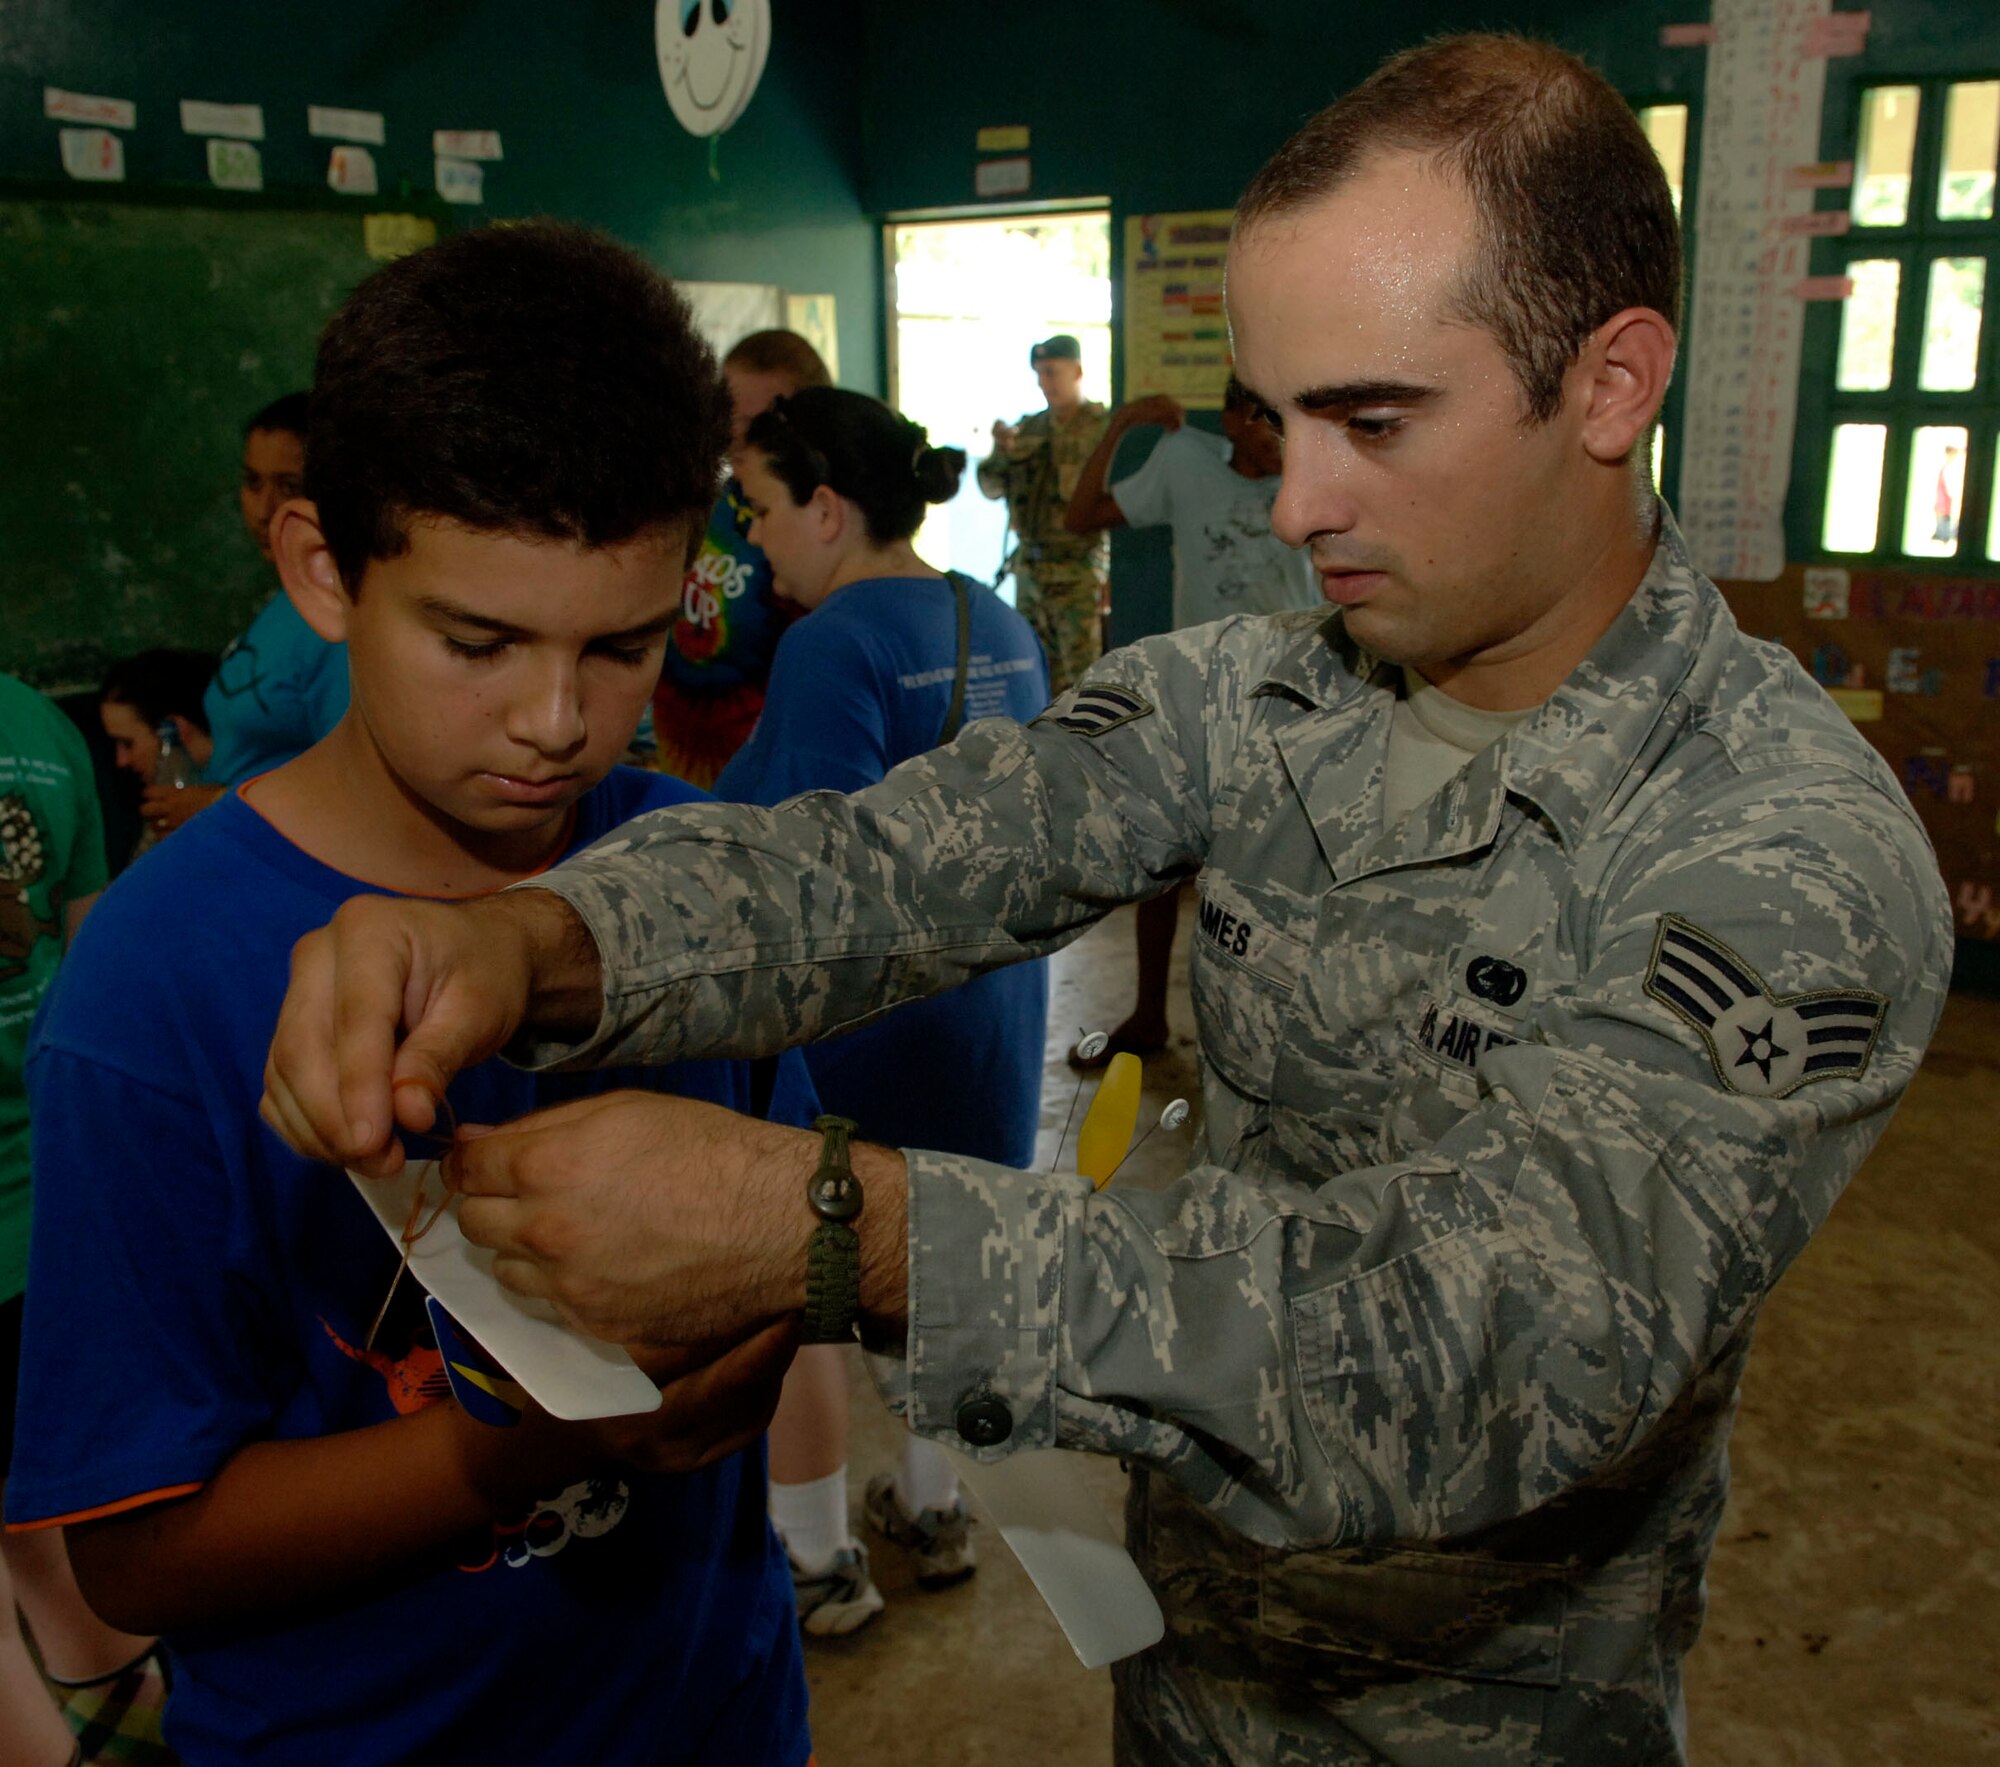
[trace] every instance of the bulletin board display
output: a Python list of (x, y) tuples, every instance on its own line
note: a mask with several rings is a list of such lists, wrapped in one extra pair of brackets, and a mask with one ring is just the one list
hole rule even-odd
[(1773, 582), (1726, 582), (1721, 585), (1745, 633), (1783, 643), (1829, 692), (1886, 760), (1910, 797), (1936, 849), (1961, 940), (2000, 941), (2000, 578), (1950, 578), (1791, 564)]
[(1123, 280), (1124, 340), (1123, 395), (1126, 401), (1165, 393), (1192, 409), (1221, 409), (1233, 364), (1223, 299), (1226, 253), (1234, 221), (1233, 209), (1130, 215), (1125, 219)]

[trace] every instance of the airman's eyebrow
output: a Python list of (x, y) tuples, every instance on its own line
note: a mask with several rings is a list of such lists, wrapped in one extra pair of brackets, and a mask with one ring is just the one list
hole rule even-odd
[(1416, 405), (1436, 397), (1440, 389), (1433, 386), (1388, 380), (1364, 380), (1309, 388), (1299, 393), (1293, 401), (1300, 409), (1313, 412), (1383, 405)]

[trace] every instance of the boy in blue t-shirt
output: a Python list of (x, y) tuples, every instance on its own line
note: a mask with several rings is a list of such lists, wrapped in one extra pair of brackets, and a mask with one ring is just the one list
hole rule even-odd
[[(133, 867), (101, 903), (54, 988), (30, 1053), (38, 1182), (18, 1452), (7, 1502), (10, 1527), (66, 1524), (79, 1581), (107, 1619), (164, 1635), (175, 1675), (165, 1730), (187, 1764), (300, 1762), (805, 1763), (810, 1751), (789, 1575), (766, 1520), (762, 1436), (797, 1328), (774, 1328), (708, 1361), (660, 1358), (661, 1411), (592, 1425), (560, 1424), (531, 1407), (514, 1428), (488, 1427), (459, 1406), (415, 1285), (347, 1177), (294, 1156), (257, 1118), (263, 1067), (296, 940), (358, 894), (478, 895), (532, 875), (644, 811), (699, 795), (675, 781), (614, 767), (644, 709), (712, 494), (728, 413), (716, 367), (671, 286), (622, 248), (577, 228), (538, 223), (469, 234), (379, 270), (350, 297), (320, 341), (305, 491), (272, 521), (286, 592), (319, 637), (349, 646), (354, 703), (331, 736), (218, 804)], [(535, 1076), (489, 1061), (451, 1085), (459, 1124), (503, 1122), (548, 1103), (638, 1082), (802, 1123), (817, 1109), (796, 1054), (776, 1066), (694, 1061), (643, 1074)]]

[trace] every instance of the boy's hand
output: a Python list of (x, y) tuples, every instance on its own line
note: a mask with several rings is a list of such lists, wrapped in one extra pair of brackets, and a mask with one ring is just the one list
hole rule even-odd
[(517, 1429), (495, 1429), (460, 1415), (458, 1429), (467, 1473), (495, 1513), (506, 1513), (587, 1476), (608, 1461), (652, 1473), (691, 1472), (749, 1446), (767, 1429), (798, 1343), (798, 1321), (788, 1318), (773, 1322), (727, 1348), (632, 1348), (633, 1359), (660, 1387), (663, 1401), (656, 1412), (584, 1422), (559, 1421), (531, 1403)]
[[(613, 1342), (683, 1345), (733, 1342), (804, 1306), (806, 1244), (817, 1223), (804, 1194), (821, 1149), (818, 1134), (740, 1116), (715, 1105), (644, 1092), (615, 1092), (561, 1105), (464, 1138), (454, 1165), (461, 1184), (460, 1227), (467, 1238), (496, 1251), (495, 1275), (516, 1292), (547, 1299), (576, 1327)], [(857, 1143), (852, 1153), (866, 1202), (856, 1228), (861, 1237), (863, 1311), (892, 1330), (907, 1307), (906, 1178), (901, 1155)]]
[(765, 1432), (777, 1407), (784, 1379), (798, 1347), (799, 1320), (788, 1316), (773, 1322), (718, 1356), (702, 1350), (631, 1348), (635, 1362), (662, 1387), (662, 1404), (656, 1412), (573, 1427), (590, 1430), (609, 1457), (650, 1472), (690, 1472), (746, 1448)]
[(580, 1036), (594, 1025), (599, 1007), (596, 953), (586, 930), (565, 903), (547, 891), (518, 891), (461, 905), (365, 896), (346, 903), (327, 927), (302, 939), (294, 949), (290, 984), (271, 1047), (260, 1114), (268, 1125), (304, 1156), (380, 1177), (400, 1171), (404, 1156), (397, 1129), (423, 1133), (434, 1125), (437, 1100), (454, 1074), (495, 1054), (532, 1017), (538, 1028)]

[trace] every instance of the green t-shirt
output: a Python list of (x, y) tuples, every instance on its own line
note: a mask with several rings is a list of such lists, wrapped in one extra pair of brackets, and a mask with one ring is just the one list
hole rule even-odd
[(81, 734), (57, 705), (14, 679), (0, 674), (0, 1300), (10, 1299), (24, 1288), (28, 1247), (30, 1162), (27, 1100), (21, 1074), (32, 1020), (63, 953), (64, 905), (102, 890), (107, 882), (103, 832), (88, 749)]

